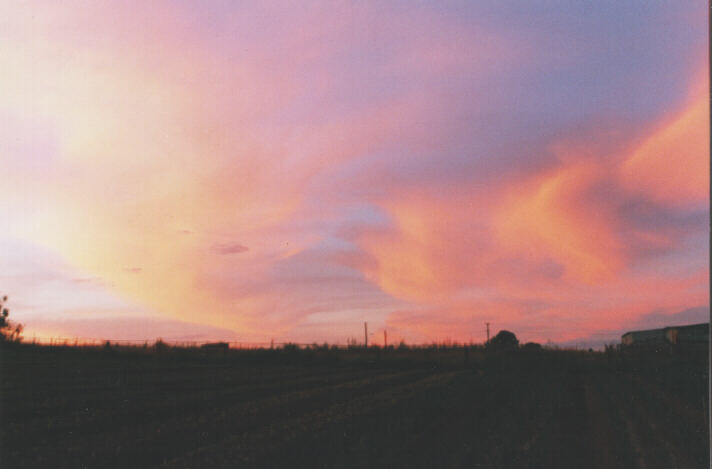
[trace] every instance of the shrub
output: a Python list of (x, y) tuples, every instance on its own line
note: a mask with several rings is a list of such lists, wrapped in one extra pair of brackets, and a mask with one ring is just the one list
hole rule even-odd
[(158, 338), (154, 344), (154, 350), (159, 353), (167, 350), (169, 345), (165, 343), (162, 338)]
[(3, 296), (0, 302), (0, 309), (2, 312), (0, 315), (0, 342), (20, 342), (22, 338), (21, 334), (24, 328), (22, 324), (12, 322), (8, 319), (9, 315), (9, 310), (5, 306), (9, 297)]
[(493, 338), (491, 340), (488, 345), (491, 349), (504, 351), (505, 350), (515, 350), (518, 348), (519, 342), (515, 334), (509, 331), (502, 330)]
[(299, 347), (297, 344), (291, 343), (287, 343), (282, 346), (283, 350), (287, 352), (293, 353), (297, 353), (299, 351)]
[(543, 350), (543, 347), (538, 343), (532, 342), (528, 342), (522, 346), (522, 349), (526, 351), (539, 351)]

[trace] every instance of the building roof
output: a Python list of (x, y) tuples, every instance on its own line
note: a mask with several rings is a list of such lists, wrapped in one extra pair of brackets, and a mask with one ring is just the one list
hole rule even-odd
[(704, 327), (709, 328), (710, 323), (699, 323), (695, 324), (676, 326), (668, 326), (661, 328), (641, 330), (629, 331), (622, 334), (622, 337), (633, 334), (648, 333), (656, 332), (663, 333), (671, 329), (685, 329), (700, 328)]

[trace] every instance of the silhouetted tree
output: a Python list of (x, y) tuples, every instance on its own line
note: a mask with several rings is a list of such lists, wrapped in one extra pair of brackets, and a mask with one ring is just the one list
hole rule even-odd
[(12, 322), (8, 319), (9, 315), (9, 309), (5, 306), (9, 297), (3, 296), (0, 302), (0, 308), (1, 312), (0, 317), (0, 341), (5, 342), (20, 342), (22, 339), (21, 334), (24, 327), (22, 324)]
[(515, 350), (518, 348), (519, 342), (515, 334), (511, 332), (506, 330), (502, 330), (493, 338), (490, 340), (489, 347), (495, 350)]
[(155, 352), (160, 353), (165, 352), (168, 348), (168, 344), (165, 343), (162, 338), (158, 338), (155, 342), (154, 344), (154, 348)]
[(300, 349), (298, 345), (290, 342), (290, 343), (283, 344), (282, 348), (285, 352), (294, 353), (298, 353)]
[(528, 342), (522, 346), (522, 349), (526, 351), (539, 351), (543, 349), (541, 345), (541, 344), (534, 342)]

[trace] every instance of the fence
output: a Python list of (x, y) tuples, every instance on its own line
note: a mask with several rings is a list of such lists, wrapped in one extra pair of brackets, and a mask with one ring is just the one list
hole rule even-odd
[[(183, 340), (158, 338), (150, 340), (72, 337), (50, 336), (33, 336), (23, 336), (22, 343), (55, 346), (78, 346), (93, 347), (104, 346), (107, 342), (115, 346), (137, 347), (152, 346), (158, 341), (168, 346), (189, 348), (194, 347), (196, 348), (206, 344), (227, 343), (230, 349), (258, 349), (281, 348), (287, 346), (303, 349), (328, 347), (341, 349), (362, 348), (364, 344), (353, 341), (346, 343), (306, 343), (287, 341), (253, 342), (215, 339), (211, 340)], [(480, 346), (484, 345), (471, 342), (458, 342), (447, 340), (442, 342), (414, 343), (403, 344), (410, 348), (454, 348)], [(369, 344), (369, 348), (383, 348), (382, 344)], [(398, 348), (401, 344), (389, 344), (388, 348)]]
[[(114, 346), (137, 347), (152, 347), (159, 341), (168, 346), (174, 347), (197, 348), (206, 344), (214, 344), (218, 342), (227, 343), (230, 349), (242, 350), (280, 348), (287, 346), (303, 349), (328, 347), (339, 349), (362, 348), (363, 344), (353, 342), (345, 343), (307, 343), (275, 341), (263, 342), (236, 341), (227, 339), (201, 340), (155, 339), (151, 340), (94, 338), (78, 337), (44, 336), (33, 336), (24, 336), (22, 342), (26, 344), (32, 344), (54, 346), (100, 347), (105, 346), (107, 342)], [(454, 348), (482, 346), (485, 344), (469, 342), (458, 342), (448, 340), (441, 342), (403, 344), (409, 348), (419, 349), (434, 348)], [(586, 350), (590, 348), (601, 350), (600, 343), (594, 344), (581, 341), (575, 344), (556, 344), (550, 343), (542, 344), (545, 349), (578, 350)], [(389, 344), (388, 348), (398, 348), (401, 344)], [(368, 347), (383, 348), (383, 345), (373, 344)]]
[[(295, 346), (301, 348), (308, 348), (322, 345), (314, 343), (276, 342), (277, 341), (263, 342), (253, 342), (222, 340), (168, 340), (160, 338), (152, 340), (124, 339), (86, 338), (82, 337), (32, 336), (30, 337), (23, 337), (22, 342), (28, 344), (56, 346), (73, 346), (92, 347), (103, 346), (109, 343), (116, 346), (137, 347), (148, 346), (152, 346), (159, 341), (169, 346), (175, 347), (196, 348), (206, 344), (227, 343), (230, 349), (256, 349), (277, 348), (287, 346)], [(329, 347), (347, 348), (349, 346), (342, 344), (328, 344)]]

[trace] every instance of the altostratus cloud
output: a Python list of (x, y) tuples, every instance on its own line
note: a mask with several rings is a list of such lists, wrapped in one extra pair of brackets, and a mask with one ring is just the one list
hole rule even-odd
[[(536, 2), (526, 12), (498, 4), (410, 6), (376, 5), (184, 5), (162, 2), (115, 5), (68, 3), (61, 5), (3, 6), (0, 51), (0, 82), (0, 155), (4, 173), (1, 210), (8, 229), (1, 234), (62, 258), (75, 278), (98, 278), (112, 295), (154, 314), (259, 338), (296, 334), (308, 340), (340, 340), (367, 317), (375, 328), (388, 326), (405, 338), (478, 338), (482, 318), (536, 337), (563, 338), (660, 310), (672, 312), (706, 305), (707, 143), (706, 80), (694, 78), (706, 53), (706, 25), (692, 4), (670, 7), (642, 2), (584, 8), (574, 3), (556, 11)], [(56, 300), (69, 304), (79, 290), (67, 289)], [(21, 272), (23, 262), (12, 256), (6, 272)], [(325, 324), (337, 324), (333, 337), (325, 337)], [(670, 34), (658, 34), (663, 19)]]

